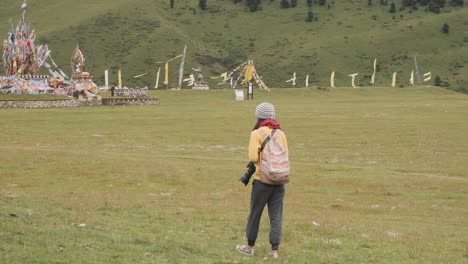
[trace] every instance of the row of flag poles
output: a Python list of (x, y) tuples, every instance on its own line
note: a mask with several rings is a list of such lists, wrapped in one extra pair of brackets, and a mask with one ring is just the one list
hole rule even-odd
[[(357, 87), (355, 80), (359, 73), (354, 73), (348, 75), (351, 79), (351, 86), (356, 89)], [(168, 78), (169, 80), (168, 71), (169, 69), (168, 62), (165, 63), (165, 79), (164, 84), (168, 85)], [(330, 87), (335, 88), (335, 71), (332, 71), (330, 78)], [(409, 82), (413, 87), (415, 84), (415, 77), (414, 70), (412, 70), (409, 81)], [(396, 87), (397, 76), (397, 72), (392, 73), (392, 81), (391, 86)], [(122, 86), (122, 74), (119, 68), (118, 75), (118, 86), (121, 90)], [(431, 72), (428, 72), (423, 75), (423, 81), (426, 82), (431, 80)], [(285, 82), (292, 82), (292, 85), (295, 86), (297, 77), (296, 76), (296, 72), (294, 72), (293, 77)], [(159, 79), (161, 67), (159, 67), (157, 72), (156, 79), (156, 83), (154, 88), (158, 88)], [(104, 76), (105, 74), (105, 86), (108, 87), (110, 82), (108, 81), (109, 77), (108, 70), (106, 70)], [(305, 82), (305, 87), (309, 87), (309, 75), (307, 74)], [(375, 79), (375, 71), (371, 78), (371, 84), (374, 85)], [(132, 77), (134, 78), (139, 78), (148, 74), (149, 73), (146, 73), (138, 75)], [(181, 86), (181, 80), (183, 79), (179, 79), (179, 86)], [(181, 56), (171, 59), (172, 60), (180, 57)]]
[[(165, 70), (165, 78), (163, 83), (167, 86), (169, 85), (169, 62), (179, 58), (183, 58), (182, 59), (179, 70), (179, 80), (178, 85), (179, 89), (181, 88), (183, 79), (184, 69), (185, 59), (187, 47), (186, 45), (184, 48), (183, 54), (178, 55), (175, 57), (163, 62), (157, 62), (160, 64), (164, 64)], [(123, 86), (122, 81), (122, 72), (120, 68), (117, 75), (118, 81), (118, 87), (120, 90)], [(159, 81), (161, 68), (159, 65), (156, 76), (155, 88), (157, 89), (159, 85)], [(109, 71), (105, 70), (104, 74), (105, 82), (105, 86), (109, 88)], [(149, 73), (145, 73), (133, 76), (131, 77), (135, 78), (139, 78), (147, 75)]]
[[(105, 87), (109, 87), (109, 72), (110, 71), (106, 70), (105, 69), (104, 74)], [(122, 76), (121, 69), (119, 69), (118, 74), (118, 88), (122, 89)]]
[[(165, 71), (164, 82), (163, 82), (167, 87), (169, 83), (169, 62), (179, 58), (182, 58), (179, 70), (179, 81), (178, 86), (180, 90), (183, 81), (184, 67), (187, 46), (185, 46), (183, 53), (163, 62), (159, 62), (160, 64), (164, 64)], [(416, 75), (414, 70), (411, 71), (409, 82), (410, 85), (414, 86), (416, 82), (416, 77), (419, 81), (418, 66), (415, 57)], [(377, 58), (375, 58), (373, 62), (373, 71), (370, 82), (371, 86), (375, 84), (375, 80), (377, 69)], [(351, 86), (357, 89), (356, 78), (360, 73), (354, 73), (348, 75), (351, 79)], [(332, 71), (330, 78), (330, 87), (335, 88), (335, 76), (336, 72)], [(292, 78), (286, 81), (287, 83), (291, 83), (294, 87), (297, 83), (296, 81), (297, 77), (295, 71)], [(391, 86), (396, 88), (397, 76), (397, 72), (392, 73), (392, 79)], [(159, 65), (156, 76), (155, 88), (157, 89), (159, 82), (161, 68)], [(122, 73), (119, 68), (118, 75), (118, 87), (122, 89)], [(423, 81), (426, 82), (431, 80), (431, 72), (428, 72), (423, 75)], [(109, 79), (108, 69), (105, 72), (105, 86), (108, 88), (109, 84), (108, 77)], [(305, 87), (309, 87), (309, 75), (307, 75), (305, 81)], [(144, 73), (137, 75), (133, 76), (133, 78), (139, 78), (144, 76), (149, 73)]]
[[(370, 84), (373, 85), (375, 84), (375, 80), (377, 68), (377, 58), (375, 58), (373, 64), (373, 73), (371, 77)], [(351, 85), (353, 88), (357, 88), (356, 79), (356, 77), (360, 74), (358, 73), (354, 73), (347, 76), (351, 77)], [(332, 71), (330, 78), (330, 87), (334, 88), (335, 86), (335, 71)], [(414, 70), (412, 70), (409, 81), (409, 82), (413, 87), (415, 84), (415, 74)], [(396, 87), (397, 77), (397, 72), (392, 73), (392, 81), (391, 85), (392, 87)], [(294, 72), (292, 78), (286, 81), (287, 83), (291, 82), (293, 86), (295, 86), (297, 77), (296, 76), (296, 72)], [(426, 82), (431, 80), (431, 72), (428, 72), (423, 75), (423, 81)], [(305, 87), (309, 87), (309, 75), (307, 75), (306, 78), (305, 83)], [(418, 68), (417, 66), (416, 57), (415, 60), (416, 69)], [(416, 70), (417, 74), (418, 70)]]

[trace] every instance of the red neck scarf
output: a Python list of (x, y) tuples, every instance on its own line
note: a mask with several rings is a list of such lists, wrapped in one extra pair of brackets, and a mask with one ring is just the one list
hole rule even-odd
[(265, 120), (261, 122), (258, 126), (258, 128), (265, 126), (267, 126), (272, 129), (280, 129), (280, 124), (274, 120), (270, 119), (265, 119)]

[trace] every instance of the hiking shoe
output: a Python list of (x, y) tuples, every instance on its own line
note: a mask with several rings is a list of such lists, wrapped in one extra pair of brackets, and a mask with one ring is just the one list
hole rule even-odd
[(237, 251), (243, 254), (247, 255), (252, 256), (254, 255), (254, 251), (253, 249), (249, 249), (248, 246), (249, 245), (237, 245), (236, 248)]
[(269, 252), (267, 256), (263, 258), (265, 259), (264, 260), (274, 259), (278, 259), (279, 257), (277, 252)]

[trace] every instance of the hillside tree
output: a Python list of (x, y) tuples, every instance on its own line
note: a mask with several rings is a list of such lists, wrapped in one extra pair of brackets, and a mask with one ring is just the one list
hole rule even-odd
[(313, 0), (306, 0), (306, 3), (309, 8), (312, 7), (313, 4)]
[(446, 23), (444, 23), (442, 27), (442, 31), (443, 33), (448, 34), (449, 32), (450, 26)]
[(401, 2), (402, 7), (406, 7), (413, 6), (416, 2), (416, 0), (402, 0), (402, 4)]
[(199, 0), (199, 6), (202, 10), (206, 10), (207, 6), (207, 0)]
[(314, 18), (312, 10), (309, 10), (308, 13), (308, 15), (306, 19), (306, 22), (313, 22)]
[(289, 1), (287, 0), (281, 0), (280, 5), (281, 8), (289, 8), (290, 6)]
[(294, 8), (297, 7), (298, 2), (296, 1), (298, 0), (291, 0), (290, 5), (290, 7)]
[(392, 13), (396, 13), (396, 6), (394, 2), (393, 1), (390, 5), (390, 7), (389, 12)]
[(251, 12), (255, 12), (259, 10), (260, 8), (260, 0), (247, 0), (247, 5), (250, 11)]
[(326, 4), (326, 0), (320, 0), (318, 1), (319, 5), (321, 5), (322, 6)]
[(170, 0), (170, 8), (173, 9), (174, 7), (174, 0)]
[(430, 2), (429, 2), (428, 6), (428, 10), (434, 13), (440, 13), (441, 7), (439, 4), (433, 1), (432, 1)]
[(446, 2), (446, 0), (432, 0), (429, 2), (433, 2), (435, 4), (439, 5), (439, 7), (443, 8), (445, 6)]
[(456, 7), (457, 6), (462, 6), (463, 8), (464, 4), (464, 0), (450, 0), (449, 2), (451, 5)]

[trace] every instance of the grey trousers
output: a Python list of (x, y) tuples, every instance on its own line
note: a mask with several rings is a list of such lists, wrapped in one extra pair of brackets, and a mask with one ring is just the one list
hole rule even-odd
[(273, 250), (278, 250), (281, 239), (283, 206), (283, 201), (285, 194), (285, 189), (284, 185), (268, 185), (254, 179), (251, 195), (250, 213), (248, 219), (246, 229), (246, 235), (249, 246), (254, 246), (258, 235), (261, 216), (265, 206), (268, 205), (268, 212), (270, 220), (270, 227), (269, 240)]

